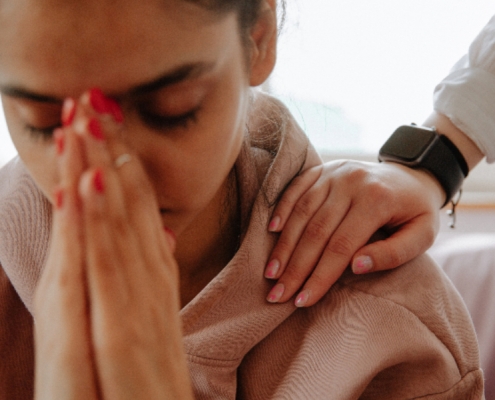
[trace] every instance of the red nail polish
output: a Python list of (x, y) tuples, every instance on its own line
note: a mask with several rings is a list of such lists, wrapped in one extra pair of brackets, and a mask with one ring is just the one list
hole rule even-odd
[(54, 204), (56, 209), (61, 209), (63, 205), (63, 193), (62, 189), (57, 189), (54, 193)]
[(111, 111), (108, 105), (108, 100), (102, 91), (98, 88), (92, 88), (89, 92), (89, 97), (90, 103), (93, 109), (98, 113), (110, 113)]
[(103, 173), (102, 170), (98, 169), (99, 170), (96, 170), (94, 175), (93, 182), (95, 190), (99, 193), (103, 193), (105, 188), (104, 183)]
[(115, 99), (108, 99), (108, 106), (110, 110), (110, 114), (113, 116), (114, 120), (118, 123), (122, 123), (124, 120), (124, 116), (120, 106)]
[(73, 121), (76, 111), (76, 104), (73, 98), (66, 98), (63, 103), (61, 119), (63, 126), (67, 126), (71, 124)]
[(100, 124), (98, 120), (94, 119), (91, 119), (88, 124), (88, 129), (91, 135), (97, 140), (101, 141), (105, 140), (105, 135), (104, 137), (103, 131)]
[(57, 129), (54, 131), (54, 135), (56, 151), (57, 155), (61, 155), (63, 153), (64, 147), (64, 134), (62, 130), (61, 129)]

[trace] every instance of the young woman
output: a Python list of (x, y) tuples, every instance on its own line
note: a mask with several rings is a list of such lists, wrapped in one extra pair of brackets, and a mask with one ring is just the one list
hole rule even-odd
[[(276, 101), (252, 89), (267, 78), (275, 65), (277, 29), (275, 0), (187, 0), (114, 1), (8, 0), (0, 2), (0, 88), (9, 130), (20, 157), (0, 171), (0, 261), (5, 273), (1, 275), (0, 310), (1, 391), (3, 398), (31, 399), (33, 391), (32, 327), (35, 320), (35, 396), (39, 399), (117, 399), (323, 398), (409, 398), (434, 395), (438, 398), (481, 398), (483, 385), (475, 337), (467, 314), (455, 290), (426, 256), (417, 258), (407, 267), (370, 277), (346, 273), (323, 299), (311, 309), (298, 309), (291, 303), (273, 305), (263, 300), (270, 287), (262, 274), (277, 238), (267, 230), (277, 198), (297, 175), (321, 161), (287, 111)], [(276, 302), (288, 294), (280, 283), (271, 290), (268, 300)], [(297, 305), (306, 305), (312, 293), (305, 289), (296, 298)]]

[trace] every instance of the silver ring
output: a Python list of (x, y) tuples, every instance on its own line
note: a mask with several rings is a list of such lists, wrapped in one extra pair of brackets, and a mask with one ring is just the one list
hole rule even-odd
[(119, 169), (121, 167), (125, 164), (133, 160), (130, 154), (126, 153), (124, 153), (117, 157), (117, 158), (114, 163), (115, 168)]

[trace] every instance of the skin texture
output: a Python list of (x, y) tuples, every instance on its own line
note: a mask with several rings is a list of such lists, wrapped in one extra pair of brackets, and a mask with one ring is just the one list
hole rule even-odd
[[(237, 207), (230, 197), (231, 172), (243, 141), (250, 87), (259, 85), (268, 77), (275, 63), (276, 33), (275, 1), (263, 1), (259, 19), (249, 33), (249, 43), (242, 42), (235, 12), (220, 16), (191, 3), (176, 1), (119, 2), (105, 1), (72, 2), (50, 1), (0, 2), (0, 89), (10, 132), (20, 156), (36, 182), (54, 206), (53, 231), (48, 261), (35, 295), (36, 341), (36, 395), (37, 399), (92, 398), (193, 398), (181, 342), (179, 311), (225, 264), (234, 250), (231, 222), (236, 219)], [(125, 117), (123, 123), (95, 103), (109, 104), (110, 100), (101, 96), (95, 102), (95, 86), (118, 102)], [(131, 154), (131, 161), (117, 169), (113, 160), (123, 153)], [(66, 125), (43, 137), (36, 131), (61, 125), (62, 107)], [(232, 206), (225, 217), (226, 198)], [(175, 231), (177, 242), (164, 228)]]
[[(185, 279), (201, 271), (215, 270), (231, 256), (232, 246), (220, 246), (230, 234), (230, 227), (219, 226), (219, 217), (224, 205), (229, 175), (243, 141), (249, 84), (256, 85), (266, 77), (274, 58), (266, 66), (259, 64), (246, 75), (244, 49), (241, 43), (235, 14), (219, 19), (211, 13), (189, 3), (172, 1), (165, 8), (162, 1), (139, 4), (126, 2), (119, 6), (118, 16), (111, 3), (91, 2), (84, 8), (66, 6), (63, 2), (53, 4), (48, 16), (42, 3), (33, 2), (34, 11), (28, 13), (14, 6), (2, 14), (2, 33), (0, 73), (0, 88), (18, 87), (40, 95), (53, 97), (58, 103), (34, 101), (4, 94), (3, 99), (7, 121), (13, 141), (32, 176), (50, 200), (59, 179), (54, 154), (54, 143), (32, 138), (24, 128), (25, 124), (37, 127), (56, 126), (60, 120), (61, 101), (67, 97), (77, 98), (88, 88), (97, 86), (120, 101), (126, 116), (125, 128), (121, 135), (123, 141), (137, 153), (154, 188), (164, 224), (175, 232), (179, 240), (176, 255)], [(133, 95), (132, 90), (184, 65), (199, 62), (206, 65), (203, 71), (174, 85), (143, 95)], [(188, 121), (188, 128), (156, 129), (146, 124), (140, 114), (140, 107), (146, 111), (167, 116), (180, 115), (200, 107), (195, 121)], [(251, 61), (265, 56), (263, 46), (253, 46)], [(259, 27), (253, 33), (252, 40), (263, 40), (264, 29)], [(85, 13), (93, 15), (90, 26), (81, 26)], [(15, 40), (16, 46), (9, 45), (19, 31), (30, 32)], [(212, 265), (203, 265), (207, 258)], [(40, 24), (38, 19), (48, 22)]]
[[(359, 274), (396, 268), (423, 253), (432, 245), (438, 231), (439, 211), (445, 201), (445, 194), (439, 182), (428, 171), (411, 169), (395, 163), (365, 163), (347, 160), (337, 160), (307, 171), (295, 180), (282, 197), (274, 212), (269, 230), (282, 233), (273, 251), (264, 275), (270, 279), (277, 279), (277, 283), (266, 299), (272, 302), (285, 302), (297, 293), (295, 304), (300, 307), (313, 305), (325, 294), (350, 264), (354, 272)], [(435, 126), (438, 132), (448, 137), (462, 153), (470, 169), (474, 168), (484, 156), (477, 146), (444, 115), (433, 112), (423, 126)], [(382, 231), (379, 240), (370, 240), (378, 229)]]

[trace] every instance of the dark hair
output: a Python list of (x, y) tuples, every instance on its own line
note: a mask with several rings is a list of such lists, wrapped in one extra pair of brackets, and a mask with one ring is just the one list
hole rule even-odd
[[(234, 11), (238, 13), (239, 22), (239, 26), (241, 30), (241, 34), (246, 34), (246, 31), (253, 26), (257, 19), (259, 11), (261, 6), (262, 0), (186, 0), (188, 1), (199, 4), (217, 13), (224, 13)], [(282, 20), (285, 14), (285, 0), (281, 0)]]

